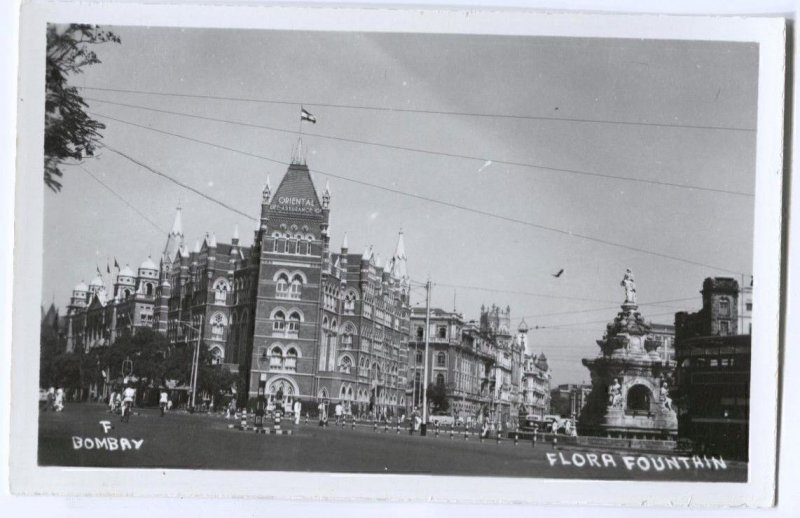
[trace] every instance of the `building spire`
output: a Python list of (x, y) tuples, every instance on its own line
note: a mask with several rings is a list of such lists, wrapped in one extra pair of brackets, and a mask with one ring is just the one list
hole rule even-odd
[(266, 204), (270, 202), (272, 192), (271, 187), (269, 176), (268, 174), (266, 180), (266, 181), (262, 194), (263, 203)]
[(331, 195), (329, 181), (326, 181), (326, 184), (324, 192), (322, 198), (322, 207), (324, 208), (328, 208), (329, 206)]
[(293, 149), (291, 159), (291, 165), (306, 165), (306, 161), (305, 152), (302, 141), (302, 137), (298, 137), (298, 139)]
[(179, 201), (176, 208), (176, 212), (172, 228), (168, 236), (163, 253), (163, 257), (167, 262), (171, 262), (174, 258), (177, 251), (182, 245), (184, 237), (182, 226), (182, 209)]
[(343, 250), (347, 250), (348, 248), (348, 244), (347, 233), (345, 232), (342, 243), (341, 248)]

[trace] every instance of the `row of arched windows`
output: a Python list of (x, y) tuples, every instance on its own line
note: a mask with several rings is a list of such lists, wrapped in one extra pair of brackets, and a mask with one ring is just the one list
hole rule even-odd
[(311, 255), (311, 244), (315, 236), (309, 235), (283, 233), (276, 232), (272, 234), (273, 240), (273, 252), (281, 254), (302, 255)]

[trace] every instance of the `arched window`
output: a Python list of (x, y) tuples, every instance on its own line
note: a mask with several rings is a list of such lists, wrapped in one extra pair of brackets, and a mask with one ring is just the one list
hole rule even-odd
[(302, 318), (298, 312), (294, 311), (289, 315), (287, 329), (287, 334), (297, 336), (299, 332), (300, 324)]
[(339, 367), (338, 371), (349, 374), (353, 365), (351, 357), (345, 355), (340, 360)]
[(221, 363), (222, 357), (222, 351), (219, 347), (215, 347), (210, 350), (211, 356), (211, 361), (212, 365), (218, 365)]
[(445, 384), (445, 376), (443, 373), (439, 373), (436, 377), (436, 385), (442, 388)]
[(271, 370), (278, 370), (282, 368), (283, 361), (283, 357), (282, 350), (277, 345), (271, 349), (270, 354), (270, 359), (269, 366)]
[(302, 241), (298, 241), (297, 253), (301, 255), (307, 255), (308, 253), (308, 242), (306, 241), (300, 240)]
[(213, 285), (213, 289), (215, 292), (215, 304), (227, 304), (227, 295), (230, 288), (229, 284), (226, 279), (220, 278), (215, 281)]
[(293, 347), (288, 349), (286, 353), (284, 367), (286, 370), (295, 371), (296, 367), (298, 354), (296, 349)]
[(349, 314), (355, 312), (355, 308), (356, 296), (355, 292), (351, 291), (346, 294), (344, 301), (344, 306), (343, 308), (344, 312)]
[(279, 237), (276, 241), (276, 246), (275, 251), (280, 254), (286, 253), (286, 239), (282, 237)]
[(154, 294), (154, 290), (153, 285), (152, 283), (146, 283), (145, 286), (145, 293), (147, 296), (151, 296)]
[(349, 331), (349, 329), (347, 329), (340, 337), (340, 342), (344, 347), (348, 347), (352, 346), (352, 335)]
[(627, 392), (627, 406), (628, 410), (643, 412), (648, 412), (650, 409), (651, 394), (649, 389), (643, 385), (635, 385)]
[(217, 313), (212, 316), (210, 321), (212, 338), (218, 340), (223, 340), (224, 338), (225, 327), (227, 326), (227, 320), (222, 313)]
[(287, 274), (281, 274), (278, 278), (276, 285), (276, 298), (289, 298), (289, 280)]
[(364, 368), (366, 368), (366, 357), (364, 356), (362, 356), (359, 361), (359, 367), (363, 369)]
[(289, 291), (289, 298), (296, 299), (300, 299), (302, 291), (302, 279), (299, 275), (295, 275), (292, 279)]
[(297, 240), (295, 239), (289, 239), (287, 243), (287, 253), (290, 254), (296, 254), (297, 252)]
[(446, 367), (446, 353), (444, 352), (439, 352), (436, 357), (436, 366), (439, 367)]
[(273, 331), (283, 332), (286, 328), (286, 319), (285, 315), (283, 311), (277, 311), (273, 316)]
[(730, 300), (725, 297), (719, 299), (719, 311), (721, 316), (730, 316)]

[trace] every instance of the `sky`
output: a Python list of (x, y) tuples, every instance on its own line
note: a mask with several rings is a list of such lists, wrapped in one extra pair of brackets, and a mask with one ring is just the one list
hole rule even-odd
[[(220, 242), (228, 242), (237, 223), (244, 244), (250, 245), (266, 177), (277, 187), (298, 136), (300, 104), (317, 117), (317, 124), (303, 124), (307, 161), (319, 190), (330, 181), (332, 246), (337, 250), (346, 231), (351, 252), (373, 245), (385, 260), (390, 256), (402, 228), (412, 279), (433, 281), (432, 305), (477, 318), (482, 304), (510, 305), (514, 328), (523, 317), (529, 326), (529, 352), (547, 354), (555, 384), (590, 380), (580, 360), (600, 353), (596, 343), (625, 297), (620, 282), (627, 267), (634, 271), (642, 315), (653, 322), (672, 323), (674, 311), (699, 309), (701, 281), (707, 276), (749, 277), (752, 269), (758, 53), (756, 45), (737, 43), (522, 37), (110, 27), (122, 41), (94, 48), (102, 62), (69, 79), (74, 86), (181, 94), (175, 96), (82, 89), (94, 116), (105, 124), (103, 143), (252, 217), (245, 217), (187, 190), (104, 148), (78, 166), (66, 166), (62, 192), (45, 194), (43, 303), (66, 307), (73, 286), (114, 261), (136, 268), (150, 254), (157, 260), (180, 202), (188, 245), (213, 232)], [(709, 191), (580, 174), (565, 170), (716, 189)], [(323, 138), (319, 135), (432, 151), (449, 156)], [(416, 109), (427, 113), (358, 109), (331, 105)], [(536, 118), (484, 117), (429, 112), (449, 112), (526, 116)], [(412, 290), (412, 304), (424, 305), (424, 289)], [(497, 162), (533, 163), (530, 168)], [(406, 196), (364, 183), (413, 194)]]

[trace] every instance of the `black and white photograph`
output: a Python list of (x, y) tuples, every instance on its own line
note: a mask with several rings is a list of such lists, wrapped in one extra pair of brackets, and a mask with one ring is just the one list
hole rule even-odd
[[(780, 252), (781, 106), (767, 97), (783, 90), (783, 77), (764, 78), (783, 64), (782, 20), (752, 22), (767, 38), (742, 37), (749, 20), (715, 21), (707, 38), (670, 30), (686, 25), (666, 20), (616, 18), (619, 36), (598, 18), (542, 20), (542, 30), (534, 29), (499, 31), (456, 13), (469, 30), (383, 26), (358, 23), (328, 28), (283, 22), (264, 27), (134, 22), (62, 13), (26, 27), (39, 61), (30, 65), (30, 137), (18, 171), (36, 191), (30, 239), (41, 252), (29, 270), (39, 277), (26, 287), (28, 339), (25, 352), (27, 408), (32, 471), (74, 469), (104, 478), (122, 470), (208, 472), (218, 479), (238, 474), (350, 474), (378, 480), (513, 480), (520, 488), (534, 480), (638, 482), (641, 489), (680, 481), (746, 498), (748, 486), (766, 487), (774, 477)], [(567, 36), (562, 27), (589, 27)]]

